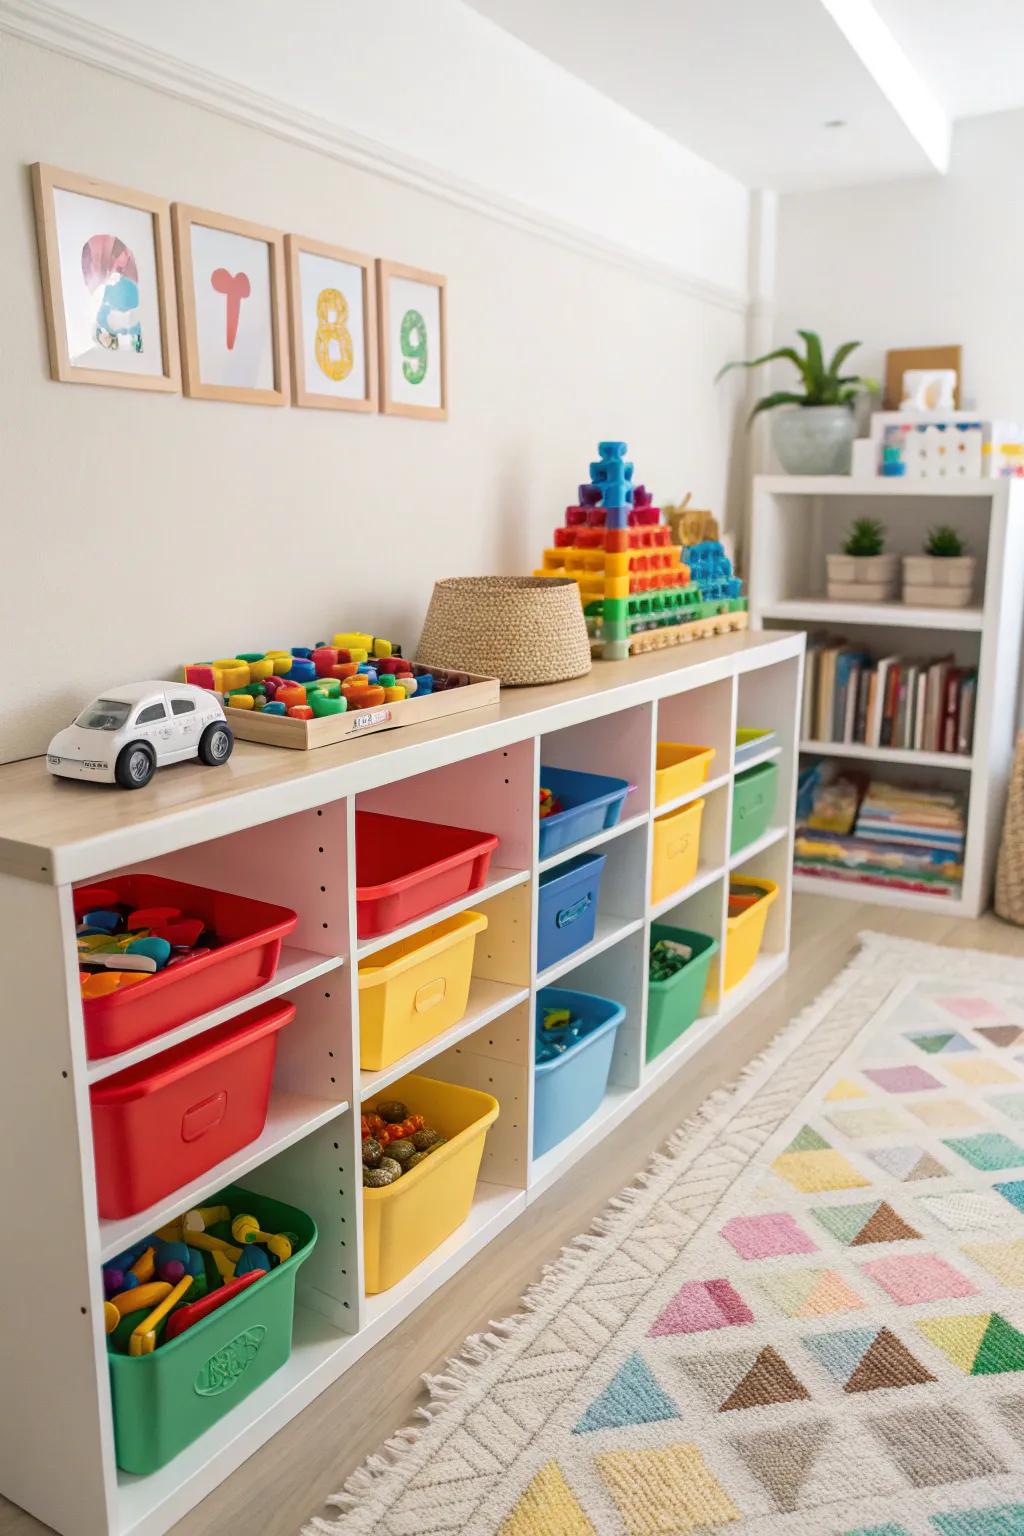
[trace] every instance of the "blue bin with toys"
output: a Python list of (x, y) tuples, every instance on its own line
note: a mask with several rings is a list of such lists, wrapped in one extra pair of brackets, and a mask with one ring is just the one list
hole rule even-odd
[[(572, 990), (550, 987), (539, 990), (536, 1000), (535, 1042), (535, 1078), (533, 1156), (537, 1159), (574, 1132), (597, 1111), (606, 1093), (618, 1029), (625, 1017), (625, 1007), (611, 999)], [(548, 1031), (544, 1027), (545, 1016), (553, 1011), (568, 1012), (569, 1021)]]
[(596, 853), (582, 855), (540, 875), (538, 899), (538, 946), (537, 969), (541, 972), (588, 944), (594, 937), (601, 881), (606, 860), (605, 855)]
[(548, 790), (561, 809), (541, 817), (539, 831), (539, 856), (542, 860), (577, 842), (618, 825), (626, 797), (631, 787), (627, 780), (610, 776), (541, 765), (541, 790)]

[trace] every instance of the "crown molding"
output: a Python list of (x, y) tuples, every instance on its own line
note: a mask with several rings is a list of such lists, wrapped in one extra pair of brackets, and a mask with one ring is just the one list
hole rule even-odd
[(659, 284), (704, 303), (738, 313), (747, 311), (747, 293), (696, 277), (569, 223), (328, 121), (90, 23), (39, 0), (0, 0), (0, 30), (258, 129), (357, 168), (388, 179)]

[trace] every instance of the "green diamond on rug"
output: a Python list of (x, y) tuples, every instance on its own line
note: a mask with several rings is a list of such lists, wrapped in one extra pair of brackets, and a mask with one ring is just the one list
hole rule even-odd
[[(853, 963), (726, 1096), (718, 1094), (586, 1236), (551, 1263), (518, 1314), (468, 1342), (464, 1356), (442, 1371), (422, 1422), (390, 1443), (349, 1484), (308, 1536), (737, 1536), (1024, 1536), (1024, 1150), (1011, 1136), (1022, 1093), (997, 1087), (1014, 1066), (1024, 1027), (1007, 1024), (1007, 991), (1024, 1000), (1024, 961), (870, 935)], [(905, 1089), (907, 1064), (923, 1055), (956, 1093)], [(465, 1318), (465, 1329), (488, 1326), (486, 1311)]]

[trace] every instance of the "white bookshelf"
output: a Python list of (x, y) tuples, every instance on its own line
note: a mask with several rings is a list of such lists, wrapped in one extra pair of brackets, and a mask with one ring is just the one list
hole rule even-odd
[[(720, 1034), (785, 971), (789, 954), (792, 839), (803, 636), (747, 633), (595, 667), (588, 677), (548, 688), (508, 690), (494, 708), (301, 754), (243, 742), (223, 769), (191, 764), (161, 770), (145, 791), (129, 793), (51, 779), (40, 759), (0, 767), (0, 918), (19, 962), (8, 969), (5, 1070), (0, 1076), (0, 1161), (6, 1241), (0, 1272), (0, 1351), (12, 1413), (0, 1438), (0, 1491), (65, 1536), (160, 1536), (501, 1232)], [(288, 996), (297, 1009), (281, 1034), (266, 1131), (238, 1154), (144, 1212), (114, 1223), (97, 1218), (89, 1089), (110, 1066), (86, 1060), (76, 961), (71, 883), (101, 878), (129, 865), (286, 904), (300, 917), (271, 985), (115, 1059), (116, 1068), (153, 1055), (163, 1043), (192, 1038), (267, 996)], [(100, 1261), (234, 1179), (312, 1214), (320, 1240), (298, 1273), (292, 1358), (168, 1465), (147, 1478), (128, 1476), (116, 1468), (103, 1315)], [(452, 1028), (380, 1072), (359, 1071), (357, 963), (396, 937), (357, 941), (354, 892), (354, 819), (357, 806), (495, 831), (501, 842), (485, 887), (399, 930), (409, 934), (471, 905), (490, 919), (476, 946), (467, 1014)], [(494, 1092), (502, 1108), (488, 1139), (468, 1220), (396, 1287), (371, 1297), (364, 1290), (359, 1117), (360, 1103), (410, 1070)], [(647, 957), (654, 915), (715, 935), (724, 948), (730, 869), (777, 881), (781, 895), (769, 909), (762, 952), (744, 982), (713, 1000), (672, 1048), (646, 1062)], [(590, 1122), (538, 1160), (532, 1157), (533, 1023), (537, 987), (552, 980), (616, 998), (625, 1005), (607, 1094)], [(707, 744), (717, 751), (705, 797), (700, 870), (693, 883), (653, 909), (650, 897), (656, 741), (660, 739)], [(541, 764), (613, 773), (634, 785), (618, 827), (540, 863), (536, 812)], [(535, 932), (539, 875), (588, 846), (606, 854), (597, 932), (592, 944), (538, 976)], [(759, 841), (729, 856), (735, 729), (752, 723), (776, 729), (780, 787), (775, 823)], [(735, 1059), (745, 1058), (740, 1022)]]
[[(925, 659), (952, 652), (959, 664), (978, 667), (973, 747), (969, 755), (805, 740), (799, 744), (804, 753), (895, 769), (904, 780), (919, 768), (923, 781), (967, 790), (968, 812), (963, 881), (959, 898), (894, 890), (814, 876), (795, 876), (794, 889), (973, 916), (989, 904), (1017, 725), (1024, 580), (1024, 482), (1009, 479), (955, 480), (927, 482), (883, 478), (761, 476), (755, 477), (751, 527), (749, 600), (752, 628), (768, 630), (783, 626), (844, 636), (881, 656), (894, 653)], [(857, 516), (879, 517), (887, 527), (886, 550), (900, 555), (920, 553), (927, 530), (938, 522), (951, 523), (964, 535), (978, 563), (973, 605), (962, 609), (828, 600), (825, 556), (840, 549), (846, 527)]]

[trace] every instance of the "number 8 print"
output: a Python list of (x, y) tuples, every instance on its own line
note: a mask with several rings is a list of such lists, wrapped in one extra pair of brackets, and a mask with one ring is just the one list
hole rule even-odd
[(400, 327), (400, 345), (404, 360), (402, 366), (404, 377), (410, 385), (420, 385), (426, 376), (428, 367), (428, 346), (426, 325), (421, 314), (415, 309), (409, 309), (403, 316)]

